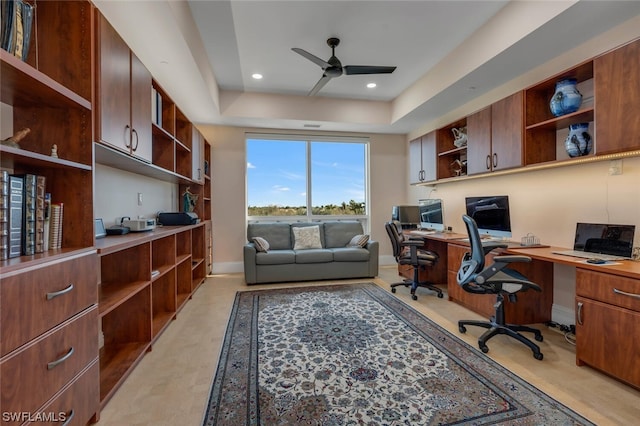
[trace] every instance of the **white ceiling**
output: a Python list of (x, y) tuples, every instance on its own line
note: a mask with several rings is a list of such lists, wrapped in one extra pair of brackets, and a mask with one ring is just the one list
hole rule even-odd
[[(252, 1), (245, 0), (125, 1), (96, 0), (96, 4), (175, 101), (193, 122), (273, 128), (301, 129), (307, 124), (319, 125), (321, 130), (394, 133), (407, 133), (427, 122), (506, 82), (623, 22), (640, 14), (640, 2), (583, 0), (529, 1), (484, 0), (450, 1), (420, 0)], [(344, 75), (332, 80), (313, 98), (306, 95), (322, 75), (320, 67), (290, 49), (297, 46), (327, 61), (332, 52), (325, 42), (330, 36), (342, 39), (335, 53), (343, 65), (375, 65), (398, 66), (393, 74), (364, 76)], [(260, 81), (250, 78), (256, 71), (265, 77)], [(364, 87), (370, 81), (379, 84), (374, 90)]]

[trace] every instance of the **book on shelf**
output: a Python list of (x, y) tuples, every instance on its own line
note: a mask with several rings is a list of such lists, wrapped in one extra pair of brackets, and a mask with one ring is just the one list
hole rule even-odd
[(41, 253), (45, 251), (44, 246), (44, 233), (45, 211), (45, 192), (46, 178), (43, 176), (36, 176), (36, 204), (35, 245), (35, 253)]
[(19, 0), (7, 0), (1, 2), (0, 9), (1, 18), (0, 47), (24, 61), (26, 61), (30, 47), (33, 28), (34, 10), (34, 6), (25, 1)]
[(23, 178), (23, 192), (22, 221), (21, 244), (21, 255), (31, 255), (35, 254), (35, 235), (36, 213), (36, 175), (30, 174), (26, 174), (22, 175), (18, 175)]
[(22, 251), (22, 228), (23, 204), (24, 178), (20, 176), (9, 175), (9, 193), (8, 236), (8, 258), (19, 257)]
[(51, 203), (51, 211), (49, 237), (49, 249), (51, 250), (60, 249), (62, 246), (62, 237), (63, 217), (64, 203)]
[(44, 200), (44, 217), (43, 240), (43, 251), (45, 252), (49, 250), (50, 234), (50, 228), (51, 206), (51, 193), (45, 193)]
[(9, 209), (9, 175), (7, 171), (2, 170), (0, 173), (0, 260), (4, 260), (8, 258), (9, 244), (8, 240), (9, 236), (9, 227), (8, 223)]

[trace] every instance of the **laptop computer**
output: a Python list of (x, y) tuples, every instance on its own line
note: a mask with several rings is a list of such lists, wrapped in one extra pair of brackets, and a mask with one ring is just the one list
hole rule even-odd
[(582, 258), (597, 258), (610, 261), (631, 259), (632, 253), (635, 229), (635, 225), (624, 225), (581, 223), (577, 223), (573, 250), (555, 251), (552, 253)]

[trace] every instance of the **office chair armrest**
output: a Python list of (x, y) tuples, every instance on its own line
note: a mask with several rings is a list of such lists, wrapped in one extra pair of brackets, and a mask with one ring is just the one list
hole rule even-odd
[(524, 262), (526, 263), (531, 262), (532, 259), (530, 257), (521, 255), (500, 255), (498, 256), (494, 256), (493, 258), (494, 262), (507, 263)]
[(420, 247), (424, 245), (424, 241), (421, 239), (419, 240), (409, 239), (401, 242), (401, 245), (404, 246), (411, 246)]
[(507, 244), (500, 242), (490, 241), (488, 242), (483, 242), (482, 245), (484, 254), (486, 255), (492, 251), (496, 249), (503, 248), (508, 248)]

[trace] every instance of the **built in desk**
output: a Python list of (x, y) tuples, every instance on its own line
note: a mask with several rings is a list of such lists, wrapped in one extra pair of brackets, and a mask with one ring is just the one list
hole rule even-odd
[[(640, 262), (628, 260), (599, 265), (586, 263), (586, 259), (556, 254), (552, 252), (568, 249), (561, 247), (523, 247), (511, 243), (509, 248), (497, 250), (487, 255), (505, 254), (522, 255), (532, 258), (532, 262), (517, 264), (512, 267), (542, 287), (541, 293), (533, 291), (519, 293), (515, 304), (505, 299), (505, 314), (508, 322), (524, 324), (543, 323), (551, 320), (551, 312), (553, 301), (553, 268), (556, 263), (576, 267), (575, 325), (576, 329), (576, 364), (590, 366), (640, 390)], [(413, 238), (424, 238), (424, 248), (439, 253), (439, 260), (435, 268), (426, 270), (419, 278), (447, 286), (448, 299), (488, 318), (494, 314), (495, 295), (477, 295), (465, 292), (457, 283), (456, 277), (463, 254), (470, 250), (466, 235), (450, 233), (436, 233), (432, 234), (406, 231)], [(401, 275), (411, 277), (412, 271), (411, 267), (398, 270)]]

